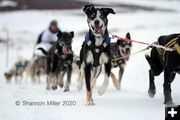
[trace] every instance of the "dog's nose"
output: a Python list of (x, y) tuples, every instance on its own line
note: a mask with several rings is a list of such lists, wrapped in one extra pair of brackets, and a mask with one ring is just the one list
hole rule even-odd
[(100, 21), (99, 23), (99, 20), (95, 20), (94, 24), (97, 25), (99, 25)]

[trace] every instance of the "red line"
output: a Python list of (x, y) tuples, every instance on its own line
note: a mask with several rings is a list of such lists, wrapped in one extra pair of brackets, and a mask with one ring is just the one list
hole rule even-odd
[(117, 36), (113, 36), (113, 38), (117, 38), (118, 40), (122, 40), (132, 42), (143, 44), (147, 45), (151, 45), (151, 44), (139, 41), (133, 40), (131, 40), (127, 38), (122, 38)]

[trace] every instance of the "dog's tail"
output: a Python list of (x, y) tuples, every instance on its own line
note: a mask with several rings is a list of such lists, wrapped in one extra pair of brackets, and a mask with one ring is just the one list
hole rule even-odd
[(48, 53), (45, 49), (40, 47), (40, 48), (37, 49), (40, 50), (41, 50), (44, 55), (48, 55)]
[(150, 56), (146, 54), (145, 57), (149, 64), (151, 64), (151, 60)]

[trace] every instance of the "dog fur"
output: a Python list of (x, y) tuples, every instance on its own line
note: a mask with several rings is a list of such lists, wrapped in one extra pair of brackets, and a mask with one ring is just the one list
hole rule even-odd
[(73, 57), (72, 44), (72, 40), (74, 36), (74, 32), (60, 32), (57, 34), (58, 38), (57, 42), (52, 46), (48, 52), (42, 48), (37, 48), (40, 50), (47, 56), (47, 70), (48, 80), (46, 89), (48, 89), (48, 91), (51, 87), (54, 90), (56, 90), (58, 85), (63, 88), (64, 84), (63, 78), (65, 73), (67, 73), (67, 80), (66, 82), (64, 92), (69, 91), (69, 87), (71, 80), (72, 69)]
[[(119, 72), (118, 79), (117, 79), (112, 71), (111, 70), (111, 74), (110, 75), (113, 81), (113, 83), (116, 89), (119, 89), (117, 90), (121, 89), (121, 84), (122, 78), (126, 64), (126, 63), (129, 59), (129, 54), (130, 56), (132, 46), (132, 42), (127, 41), (117, 40), (117, 42), (115, 43), (111, 43), (111, 51), (112, 59), (114, 59), (122, 57), (122, 59), (117, 59), (119, 60), (113, 61), (111, 62), (112, 66), (112, 68), (117, 68), (117, 67), (119, 68)], [(126, 38), (131, 39), (130, 33), (127, 33), (126, 36)], [(115, 82), (118, 81), (118, 83)], [(123, 58), (124, 57), (126, 58)]]
[(41, 82), (40, 77), (42, 75), (46, 75), (47, 71), (47, 62), (46, 58), (48, 57), (44, 56), (36, 56), (33, 60), (29, 70), (28, 69), (28, 74), (30, 77), (32, 82), (34, 83), (38, 81), (39, 84)]
[[(174, 103), (173, 102), (171, 94), (171, 84), (173, 81), (177, 72), (178, 73), (180, 74), (180, 55), (176, 49), (173, 51), (165, 51), (161, 49), (153, 47), (151, 51), (150, 56), (146, 54), (146, 58), (150, 66), (149, 75), (149, 90), (148, 92), (150, 97), (154, 97), (156, 90), (154, 79), (155, 76), (159, 76), (164, 70), (164, 86), (163, 84), (164, 90), (164, 104), (170, 105)], [(157, 44), (165, 46), (166, 45), (174, 39), (177, 38), (177, 40), (176, 41), (178, 46), (180, 46), (180, 34), (170, 34), (172, 35), (168, 35), (159, 37)], [(168, 47), (173, 48), (176, 46), (173, 43), (171, 46)]]
[[(100, 74), (102, 65), (106, 66), (105, 67), (105, 72), (104, 81), (102, 85), (99, 89), (98, 91), (99, 95), (100, 95), (104, 94), (108, 86), (110, 73), (111, 69), (111, 63), (110, 46), (110, 42), (106, 47), (102, 48), (98, 48), (103, 45), (103, 41), (104, 41), (106, 35), (108, 35), (108, 32), (107, 27), (108, 21), (107, 17), (109, 13), (115, 14), (114, 10), (110, 8), (95, 8), (94, 5), (86, 5), (83, 10), (84, 12), (87, 16), (87, 21), (89, 28), (89, 34), (88, 34), (90, 42), (92, 47), (97, 47), (94, 49), (96, 53), (92, 50), (86, 41), (84, 41), (80, 52), (80, 67), (81, 77), (79, 78), (83, 78), (85, 76), (86, 85), (87, 93), (86, 92), (87, 98), (87, 105), (94, 105), (93, 99), (92, 96), (92, 87), (94, 82)], [(98, 56), (99, 54), (99, 57), (98, 58), (94, 56)]]

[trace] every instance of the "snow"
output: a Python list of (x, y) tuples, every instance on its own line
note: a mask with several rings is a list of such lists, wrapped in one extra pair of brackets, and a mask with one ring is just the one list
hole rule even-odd
[[(139, 119), (137, 120), (152, 120), (150, 119), (159, 120), (164, 120), (163, 89), (163, 74), (156, 78), (157, 93), (154, 99), (150, 99), (147, 94), (148, 86), (148, 71), (149, 67), (143, 55), (149, 51), (132, 56), (127, 64), (123, 78), (121, 91), (117, 91), (113, 86), (111, 82), (104, 96), (98, 96), (96, 88), (99, 87), (102, 82), (103, 74), (98, 78), (96, 87), (93, 91), (93, 97), (96, 105), (89, 107), (85, 105), (86, 100), (85, 95), (85, 85), (81, 92), (77, 92), (76, 86), (77, 84), (77, 75), (73, 74), (71, 87), (70, 85), (71, 92), (65, 94), (61, 88), (56, 91), (46, 91), (45, 88), (46, 82), (45, 77), (41, 77), (42, 84), (32, 84), (29, 79), (24, 79), (21, 84), (13, 82), (9, 84), (6, 83), (3, 73), (11, 67), (18, 57), (22, 57), (28, 59), (32, 59), (32, 53), (37, 36), (42, 30), (46, 28), (52, 19), (57, 19), (62, 30), (69, 31), (75, 31), (75, 37), (73, 43), (73, 49), (78, 56), (79, 52), (85, 33), (88, 29), (86, 21), (86, 17), (81, 10), (64, 10), (60, 11), (56, 10), (50, 11), (49, 10), (43, 11), (30, 10), (32, 11), (24, 11), (6, 12), (0, 13), (0, 37), (6, 40), (7, 30), (9, 33), (10, 45), (9, 58), (10, 56), (8, 68), (6, 65), (6, 44), (2, 43), (0, 45), (0, 56), (1, 60), (0, 65), (0, 92), (1, 90), (0, 99), (1, 99), (0, 106), (0, 119), (5, 120), (19, 119), (20, 120), (26, 119), (27, 120), (42, 119), (47, 120), (51, 119), (58, 120), (102, 120), (100, 119), (107, 120), (111, 119), (118, 120), (120, 119), (125, 120)], [(179, 21), (180, 17), (178, 7), (173, 7), (178, 12), (150, 12), (140, 11), (133, 13), (118, 13), (114, 15), (109, 15), (109, 31), (120, 36), (124, 37), (127, 31), (131, 33), (132, 39), (145, 42), (151, 43), (157, 40), (157, 38), (161, 35), (173, 33), (178, 33), (180, 29), (180, 25)], [(24, 105), (16, 106), (15, 101), (43, 102), (50, 101), (64, 102), (62, 101), (76, 101), (76, 106), (22, 106)], [(173, 99), (176, 104), (180, 104), (180, 77), (178, 74), (172, 84), (172, 91)], [(162, 1), (158, 1), (160, 7), (170, 8), (167, 6), (177, 6), (178, 1), (170, 2)], [(133, 46), (132, 53), (146, 47), (146, 46), (134, 43)], [(155, 1), (147, 1), (137, 0), (138, 4), (143, 4), (150, 5), (150, 3), (155, 6)], [(113, 69), (113, 72), (117, 74), (118, 69)], [(127, 3), (131, 2), (133, 1), (128, 0)]]
[(18, 3), (14, 1), (8, 0), (3, 0), (1, 1), (0, 2), (0, 7), (16, 7)]

